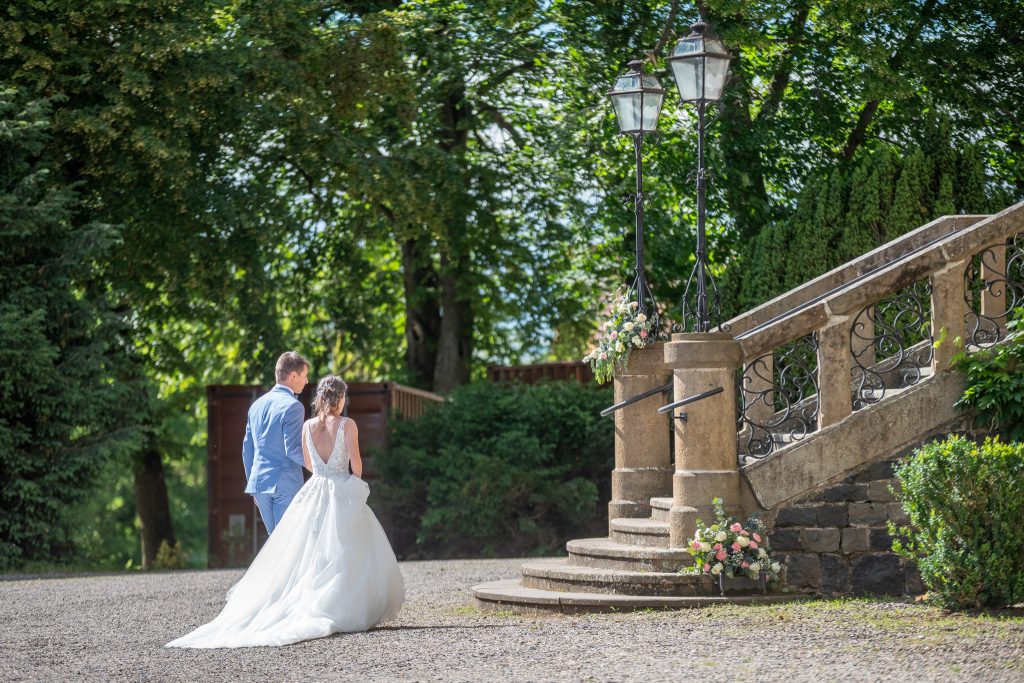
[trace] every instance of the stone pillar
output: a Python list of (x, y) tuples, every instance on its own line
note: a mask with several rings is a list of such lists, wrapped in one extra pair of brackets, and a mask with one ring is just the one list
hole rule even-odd
[[(669, 496), (672, 474), (670, 445), (669, 418), (667, 414), (658, 414), (657, 409), (666, 403), (666, 394), (658, 393), (614, 413), (615, 433), (615, 468), (612, 472), (612, 497), (608, 510), (609, 521), (623, 517), (636, 518), (648, 517), (651, 513), (650, 498)], [(663, 343), (655, 343), (650, 346), (632, 351), (625, 371), (616, 374), (614, 381), (614, 402), (618, 403), (650, 390), (663, 386), (671, 380), (671, 372), (665, 364)]]
[[(933, 370), (936, 374), (951, 367), (951, 360), (953, 356), (963, 350), (962, 343), (965, 333), (964, 305), (965, 293), (964, 272), (967, 262), (963, 260), (948, 264), (943, 269), (933, 273), (930, 279), (931, 286), (932, 334), (935, 344), (932, 362)], [(961, 346), (956, 346), (955, 339), (960, 339)]]
[(827, 326), (818, 331), (818, 428), (822, 429), (846, 418), (852, 411), (852, 391), (850, 341), (850, 327), (852, 323), (848, 316), (836, 316), (831, 319)]
[(669, 516), (670, 532), (670, 547), (681, 548), (692, 538), (698, 517), (710, 524), (714, 518), (711, 500), (716, 497), (722, 498), (727, 511), (733, 514), (740, 514), (740, 484), (737, 458), (736, 403), (736, 371), (742, 360), (741, 346), (727, 334), (714, 333), (675, 334), (665, 346), (665, 363), (673, 369), (675, 401), (721, 386), (723, 392), (673, 411), (675, 416), (682, 410), (688, 414), (685, 421), (673, 418), (675, 439), (675, 471), (672, 482), (673, 501)]

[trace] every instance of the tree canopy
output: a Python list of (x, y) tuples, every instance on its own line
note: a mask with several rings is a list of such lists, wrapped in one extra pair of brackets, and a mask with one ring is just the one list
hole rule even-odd
[[(711, 256), (734, 313), (942, 212), (990, 210), (1024, 197), (1024, 135), (1018, 104), (1024, 96), (1024, 10), (1016, 0), (844, 0), (783, 2), (740, 0), (613, 2), (442, 0), (332, 2), (301, 0), (88, 0), (62, 4), (33, 0), (0, 8), (0, 86), (5, 94), (4, 206), (24, 207), (32, 196), (40, 212), (5, 216), (2, 229), (13, 246), (36, 234), (37, 252), (4, 247), (4, 280), (61, 254), (64, 282), (33, 304), (3, 300), (19, 312), (4, 330), (55, 376), (68, 370), (51, 351), (73, 343), (43, 320), (62, 307), (84, 307), (93, 344), (82, 376), (133, 387), (110, 414), (130, 413), (138, 432), (105, 436), (130, 451), (136, 504), (150, 560), (158, 543), (176, 537), (161, 492), (164, 463), (176, 479), (201, 482), (203, 384), (267, 381), (277, 353), (294, 348), (314, 359), (314, 373), (330, 369), (358, 379), (395, 379), (445, 393), (481, 374), (488, 363), (582, 356), (610, 292), (632, 278), (632, 217), (623, 197), (633, 183), (632, 155), (617, 131), (605, 92), (630, 59), (644, 55), (669, 91), (659, 137), (646, 145), (649, 280), (672, 319), (694, 256), (694, 112), (677, 100), (663, 57), (698, 16), (712, 23), (734, 56), (731, 79), (709, 131)], [(66, 434), (89, 433), (107, 420), (100, 402), (61, 420)], [(33, 402), (15, 399), (0, 428), (23, 433), (39, 414)], [(763, 270), (795, 234), (815, 246), (776, 273)], [(44, 480), (43, 475), (6, 472), (1, 483)], [(865, 197), (848, 190), (868, 179), (875, 194)]]

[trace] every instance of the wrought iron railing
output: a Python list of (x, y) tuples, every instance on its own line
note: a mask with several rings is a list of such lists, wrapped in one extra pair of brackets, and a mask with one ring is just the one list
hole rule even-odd
[(816, 429), (818, 415), (817, 356), (818, 347), (817, 336), (812, 333), (754, 359), (738, 371), (738, 429), (741, 455), (758, 458), (767, 456), (779, 447), (799, 440)]
[(985, 249), (974, 257), (964, 270), (965, 300), (968, 311), (966, 315), (967, 326), (965, 342), (967, 347), (985, 348), (1000, 341), (1005, 337), (1007, 329), (1006, 324), (1015, 311), (1024, 305), (1024, 233), (1018, 233), (1004, 245), (999, 245)]
[(930, 300), (931, 286), (927, 280), (922, 280), (865, 307), (856, 316), (850, 329), (850, 349), (853, 387), (852, 408), (857, 410), (876, 403), (894, 390), (917, 384), (931, 365), (933, 354), (933, 343)]

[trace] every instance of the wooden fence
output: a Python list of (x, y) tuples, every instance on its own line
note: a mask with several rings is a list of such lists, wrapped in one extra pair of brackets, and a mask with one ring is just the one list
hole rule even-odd
[(493, 365), (488, 367), (488, 379), (493, 382), (512, 382), (516, 381), (528, 384), (533, 384), (541, 380), (560, 381), (574, 380), (584, 384), (593, 381), (593, 373), (589, 365), (579, 361), (563, 361), (528, 365), (508, 366)]

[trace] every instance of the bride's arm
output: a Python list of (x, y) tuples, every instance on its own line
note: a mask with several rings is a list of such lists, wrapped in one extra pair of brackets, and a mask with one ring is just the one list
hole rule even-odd
[(358, 428), (354, 420), (349, 417), (345, 432), (346, 446), (348, 452), (353, 474), (358, 477), (362, 478), (363, 468), (358, 442)]
[(303, 466), (307, 471), (312, 472), (312, 465), (308, 448), (307, 441), (305, 434), (305, 430), (310, 429), (308, 421), (302, 428), (303, 431), (301, 440), (303, 455)]

